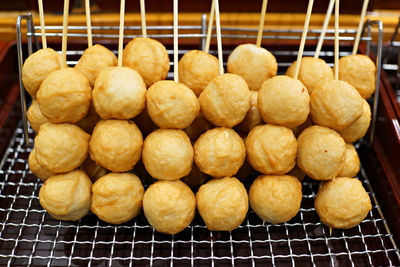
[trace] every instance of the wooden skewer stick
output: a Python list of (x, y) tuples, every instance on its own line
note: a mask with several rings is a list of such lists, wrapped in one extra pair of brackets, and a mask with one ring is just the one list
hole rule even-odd
[(38, 0), (39, 15), (40, 19), (41, 32), (42, 44), (42, 48), (45, 49), (47, 48), (47, 44), (45, 30), (45, 22), (44, 17), (43, 4), (42, 0)]
[(335, 32), (334, 51), (334, 70), (335, 80), (338, 80), (339, 74), (338, 70), (339, 66), (338, 67), (339, 63), (339, 0), (335, 0)]
[(209, 18), (209, 22), (207, 30), (206, 42), (205, 44), (204, 51), (205, 53), (209, 53), (210, 43), (212, 32), (212, 28), (214, 20), (215, 6), (215, 2), (216, 1), (212, 0), (211, 10), (210, 11)]
[(263, 32), (264, 28), (265, 16), (267, 5), (268, 0), (263, 0), (261, 13), (260, 16), (259, 26), (257, 38), (256, 45), (258, 47), (262, 46), (261, 45)]
[(88, 47), (90, 48), (92, 45), (92, 35), (91, 22), (90, 5), (90, 0), (85, 0), (85, 5), (86, 19), (87, 31)]
[(305, 21), (302, 35), (299, 49), (296, 66), (294, 78), (297, 79), (298, 79), (299, 70), (300, 70), (301, 61), (305, 44), (310, 19), (313, 5), (314, 0), (309, 0), (309, 2), (307, 10), (306, 17)]
[(68, 23), (69, 4), (69, 0), (64, 0), (63, 20), (63, 24), (62, 41), (62, 60), (61, 69), (64, 69), (64, 67), (66, 64), (66, 59), (67, 41)]
[(314, 56), (315, 59), (318, 59), (324, 40), (326, 32), (332, 13), (335, 0), (330, 0), (327, 11), (325, 17), (323, 25), (319, 39), (316, 50)]
[(173, 0), (173, 39), (174, 45), (173, 43), (174, 63), (174, 82), (179, 82), (178, 75), (178, 0)]
[(222, 44), (221, 36), (220, 17), (219, 6), (219, 2), (218, 0), (214, 0), (215, 2), (215, 11), (216, 23), (217, 41), (218, 58), (219, 62), (219, 69), (220, 75), (222, 75), (224, 71), (223, 67), (223, 63)]
[(147, 37), (146, 22), (145, 4), (144, 0), (140, 0), (140, 6), (141, 18), (142, 34), (143, 37)]
[(370, 0), (364, 0), (360, 17), (358, 28), (355, 39), (352, 54), (356, 56), (361, 36), (362, 29), (364, 22), (364, 20), (366, 13), (369, 1)]
[(118, 67), (121, 67), (122, 65), (123, 53), (123, 44), (124, 28), (124, 24), (125, 6), (125, 0), (121, 0), (120, 3), (120, 18), (119, 33), (118, 52)]

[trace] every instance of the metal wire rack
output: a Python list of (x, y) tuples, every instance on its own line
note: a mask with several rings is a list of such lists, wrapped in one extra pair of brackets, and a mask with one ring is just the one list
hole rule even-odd
[[(27, 127), (25, 137), (23, 120), (16, 129), (0, 165), (0, 265), (15, 266), (124, 266), (147, 265), (153, 266), (176, 265), (182, 266), (195, 265), (236, 265), (253, 266), (257, 265), (292, 266), (351, 266), (400, 265), (399, 251), (393, 238), (366, 174), (362, 167), (359, 177), (371, 198), (373, 207), (366, 219), (358, 226), (348, 230), (333, 230), (331, 235), (329, 229), (320, 222), (313, 206), (319, 183), (306, 178), (303, 184), (303, 198), (300, 212), (289, 222), (276, 225), (264, 224), (251, 210), (239, 228), (231, 232), (209, 232), (197, 214), (191, 225), (181, 233), (171, 236), (158, 233), (148, 224), (143, 214), (123, 225), (110, 225), (99, 220), (91, 213), (78, 222), (63, 222), (54, 219), (41, 208), (38, 198), (38, 193), (42, 183), (29, 170), (27, 160), (31, 147), (26, 145), (25, 141), (33, 142), (34, 132)], [(297, 49), (281, 45), (279, 49), (269, 50), (278, 58), (280, 74), (297, 56)], [(269, 31), (264, 37), (275, 36), (285, 40), (293, 38), (290, 31)], [(37, 35), (38, 29), (28, 24), (28, 50), (32, 51), (33, 37)], [(200, 34), (187, 37), (201, 39), (205, 37), (205, 22), (204, 16), (200, 27), (190, 29), (198, 29)], [(333, 63), (333, 52), (324, 50), (320, 55), (329, 63)], [(68, 53), (71, 59), (82, 54), (83, 50), (75, 50)], [(251, 34), (239, 33), (240, 38), (252, 38), (256, 35), (250, 30), (246, 30)], [(224, 36), (231, 39), (236, 37), (225, 28)], [(306, 50), (304, 55), (313, 55), (311, 49)], [(361, 40), (369, 42), (371, 38), (367, 36)], [(179, 51), (181, 55), (187, 51), (186, 48)], [(225, 50), (223, 54), (228, 55), (230, 50)], [(19, 59), (22, 64), (22, 49)], [(343, 56), (351, 51), (342, 51)], [(75, 61), (70, 59), (69, 64), (73, 65)], [(342, 31), (351, 35), (353, 31)], [(300, 39), (298, 31), (296, 39)], [(359, 142), (358, 146), (366, 144)], [(136, 26), (133, 30), (140, 30)]]

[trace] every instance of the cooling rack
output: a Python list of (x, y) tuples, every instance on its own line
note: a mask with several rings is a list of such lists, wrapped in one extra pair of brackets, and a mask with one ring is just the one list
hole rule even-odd
[[(372, 200), (372, 209), (366, 219), (358, 226), (348, 230), (333, 230), (330, 235), (328, 228), (321, 223), (313, 206), (319, 183), (306, 178), (303, 183), (303, 197), (300, 212), (289, 222), (276, 225), (264, 223), (251, 210), (239, 228), (231, 232), (209, 232), (198, 214), (188, 228), (176, 235), (167, 235), (158, 233), (151, 228), (142, 214), (130, 221), (121, 225), (110, 225), (99, 220), (91, 213), (78, 222), (64, 222), (53, 219), (40, 207), (38, 193), (42, 182), (29, 171), (27, 160), (31, 147), (26, 145), (26, 140), (32, 145), (34, 132), (21, 121), (11, 140), (0, 165), (0, 265), (11, 266), (133, 266), (142, 265), (159, 266), (170, 265), (187, 266), (191, 265), (218, 266), (236, 265), (241, 266), (377, 266), (400, 265), (400, 257), (398, 249), (370, 184), (370, 180), (361, 163), (361, 169), (359, 177)], [(286, 45), (276, 42), (266, 47), (278, 58), (280, 74), (296, 59), (298, 45)], [(205, 34), (205, 20), (204, 15), (199, 26), (181, 27), (182, 31), (187, 30), (196, 31), (200, 33), (181, 34), (180, 38), (190, 38), (199, 40), (197, 47), (181, 45), (180, 56), (190, 49), (201, 47)], [(301, 31), (279, 30), (265, 31), (264, 40), (298, 40)], [(256, 32), (249, 29), (223, 28), (223, 38), (238, 40), (255, 38)], [(39, 29), (34, 27), (29, 15), (18, 19), (28, 19), (28, 50), (32, 51)], [(160, 38), (172, 38), (171, 31), (173, 27), (152, 27), (157, 33), (149, 37)], [(72, 66), (83, 52), (82, 48), (68, 51), (68, 63)], [(329, 63), (333, 62), (333, 47), (327, 45), (320, 55)], [(140, 27), (127, 27), (128, 39), (140, 34)], [(85, 38), (85, 33), (73, 33), (73, 30), (84, 30), (84, 27), (70, 27), (70, 37)], [(48, 36), (60, 36), (61, 27), (47, 27)], [(351, 42), (354, 31), (342, 30), (342, 40)], [(115, 33), (96, 35), (94, 27), (93, 38), (116, 38)], [(116, 31), (116, 27), (96, 27), (100, 31)], [(358, 149), (369, 145), (369, 140), (357, 143)], [(306, 47), (305, 56), (312, 56), (313, 47)], [(311, 32), (308, 40), (317, 39), (318, 31)], [(21, 45), (21, 39), (17, 39), (20, 45), (19, 61), (23, 61)], [(232, 47), (226, 46), (224, 52), (225, 57), (229, 54)], [(361, 40), (369, 45), (371, 39), (368, 35)], [(342, 49), (341, 56), (350, 54), (350, 49)]]

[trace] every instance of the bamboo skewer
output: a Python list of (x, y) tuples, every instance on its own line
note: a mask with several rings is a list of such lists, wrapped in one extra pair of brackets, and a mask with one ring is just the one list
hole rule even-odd
[(64, 67), (66, 64), (66, 58), (67, 42), (68, 24), (69, 3), (69, 0), (64, 0), (63, 20), (63, 24), (62, 41), (62, 60), (61, 69), (64, 69)]
[(145, 4), (144, 0), (140, 0), (140, 6), (141, 18), (142, 34), (143, 37), (147, 37), (146, 22)]
[(369, 1), (370, 0), (364, 0), (360, 17), (360, 19), (357, 32), (356, 35), (353, 48), (352, 55), (356, 55), (358, 49), (361, 36), (362, 28), (368, 5)]
[(265, 16), (268, 0), (263, 0), (261, 13), (260, 16), (259, 26), (257, 38), (256, 42), (256, 46), (259, 47), (261, 46), (263, 31), (264, 30)]
[(88, 46), (89, 48), (92, 47), (92, 35), (91, 22), (90, 5), (90, 0), (85, 0), (85, 8), (86, 18), (87, 32)]
[(334, 51), (334, 72), (335, 80), (338, 80), (339, 74), (338, 70), (339, 58), (339, 0), (335, 0), (335, 32)]
[(173, 0), (173, 43), (174, 63), (174, 82), (179, 82), (178, 75), (178, 0)]
[(39, 15), (40, 19), (41, 34), (42, 44), (42, 48), (45, 49), (47, 48), (47, 44), (45, 30), (45, 22), (44, 17), (43, 4), (42, 0), (38, 0)]
[(211, 10), (210, 11), (209, 18), (209, 22), (207, 30), (206, 42), (205, 44), (204, 51), (205, 53), (209, 53), (210, 43), (212, 32), (212, 28), (214, 20), (215, 6), (215, 0), (212, 0)]
[(118, 67), (121, 67), (122, 65), (123, 51), (123, 42), (124, 28), (124, 24), (125, 6), (125, 0), (121, 0), (120, 3), (120, 17), (119, 32), (118, 51)]
[(323, 25), (320, 36), (318, 42), (316, 50), (314, 56), (315, 59), (318, 59), (324, 40), (327, 28), (331, 17), (335, 0), (330, 0), (327, 11), (325, 17)]
[(217, 41), (218, 58), (219, 62), (219, 70), (221, 76), (224, 72), (223, 65), (222, 43), (221, 36), (220, 17), (219, 10), (219, 2), (218, 0), (214, 0), (215, 2), (215, 11), (216, 23)]
[(301, 61), (305, 44), (307, 34), (308, 30), (309, 23), (313, 5), (314, 0), (309, 0), (309, 2), (307, 10), (306, 17), (305, 21), (302, 35), (300, 45), (298, 54), (294, 78), (297, 79), (298, 79), (299, 70), (300, 70)]

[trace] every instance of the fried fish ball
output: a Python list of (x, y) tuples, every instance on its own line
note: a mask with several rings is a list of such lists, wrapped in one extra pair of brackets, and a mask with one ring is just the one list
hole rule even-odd
[(339, 63), (339, 79), (347, 82), (357, 89), (361, 96), (366, 99), (370, 98), (376, 89), (376, 67), (373, 61), (369, 57), (365, 55), (358, 54), (356, 55), (351, 55), (340, 58)]
[(39, 192), (39, 200), (42, 207), (54, 218), (58, 220), (71, 221), (79, 220), (88, 213), (91, 204), (92, 184), (90, 180), (84, 172), (80, 170), (75, 170), (70, 172), (50, 177), (44, 183)]
[(148, 135), (143, 144), (142, 159), (146, 169), (152, 177), (161, 180), (175, 180), (184, 177), (190, 173), (193, 161), (193, 148), (189, 138), (182, 130), (166, 129), (159, 129)]
[(87, 78), (79, 71), (73, 68), (64, 68), (66, 69), (56, 70), (50, 73), (43, 81), (37, 93), (37, 100), (44, 116), (52, 123), (59, 123), (63, 122), (74, 123), (84, 118), (87, 114), (91, 103), (92, 95), (92, 89)]
[(200, 112), (197, 117), (195, 119), (189, 126), (184, 129), (185, 132), (189, 137), (192, 142), (194, 142), (204, 133), (213, 127), (204, 117)]
[(355, 122), (362, 114), (362, 106), (363, 104), (361, 96), (355, 88), (348, 83), (343, 81), (333, 80), (322, 84), (320, 88), (313, 91), (310, 97), (310, 114), (313, 122), (319, 125), (328, 127), (336, 130), (340, 130)]
[(360, 169), (360, 163), (359, 158), (357, 152), (355, 148), (352, 144), (346, 144), (345, 160), (341, 170), (340, 171), (338, 175), (338, 176), (343, 177), (356, 177)]
[(319, 189), (314, 204), (317, 212), (322, 222), (330, 228), (347, 229), (351, 228), (359, 224), (368, 214), (372, 207), (370, 199), (361, 182), (355, 178), (339, 177), (324, 183)]
[(250, 90), (259, 90), (263, 82), (277, 74), (277, 62), (274, 56), (267, 50), (261, 47), (257, 47), (256, 45), (252, 44), (243, 44), (236, 47), (229, 56), (227, 63), (227, 68), (228, 72), (239, 75), (245, 79), (247, 83)]
[(95, 126), (101, 119), (97, 113), (95, 109), (93, 104), (91, 104), (88, 112), (86, 116), (81, 120), (76, 123), (77, 127), (78, 126), (86, 132), (90, 134), (92, 133)]
[(321, 126), (311, 126), (303, 131), (298, 138), (298, 144), (297, 165), (310, 177), (316, 180), (328, 180), (332, 179), (338, 175), (345, 160), (345, 143), (342, 137), (338, 133), (331, 129)]
[(250, 107), (250, 91), (244, 79), (237, 75), (233, 74), (224, 74), (213, 78), (200, 95), (199, 100), (202, 114), (204, 115), (206, 119), (216, 126), (225, 127), (232, 127), (240, 123), (245, 117)]
[(48, 122), (48, 120), (43, 114), (40, 109), (39, 105), (37, 101), (33, 99), (31, 105), (27, 111), (27, 118), (31, 127), (36, 133), (38, 132), (41, 125), (47, 122)]
[(75, 68), (85, 75), (88, 79), (92, 88), (94, 85), (97, 77), (101, 71), (107, 68), (117, 66), (117, 57), (110, 50), (100, 44), (96, 44), (86, 49), (75, 66)]
[(139, 160), (141, 155), (143, 140), (142, 134), (134, 122), (125, 120), (101, 120), (95, 127), (89, 143), (89, 153), (92, 160), (109, 170), (115, 172), (125, 172), (132, 169)]
[(351, 143), (355, 142), (359, 139), (363, 137), (366, 133), (370, 125), (371, 119), (371, 109), (368, 103), (364, 98), (363, 100), (363, 104), (362, 113), (361, 117), (351, 124), (343, 129), (339, 130), (338, 131), (338, 132), (343, 138), (346, 142)]
[(276, 76), (264, 82), (261, 87), (258, 98), (258, 108), (262, 118), (265, 122), (284, 126), (289, 128), (293, 128), (302, 124), (306, 121), (310, 111), (310, 97), (307, 90), (300, 81), (288, 76), (280, 75), (282, 76)]
[(179, 76), (180, 82), (191, 88), (198, 97), (200, 94), (212, 79), (219, 75), (219, 64), (218, 59), (214, 56), (199, 50), (191, 50), (183, 55), (183, 56), (179, 61)]
[(141, 113), (145, 106), (146, 86), (141, 76), (134, 70), (127, 67), (110, 67), (100, 72), (96, 80), (92, 95), (93, 97), (93, 103), (96, 111), (102, 119), (130, 119)]
[(54, 173), (63, 173), (71, 171), (79, 167), (86, 159), (88, 152), (88, 145), (90, 137), (91, 136), (75, 125), (65, 123), (61, 124), (44, 123), (41, 127), (34, 141), (36, 153), (36, 157), (39, 164), (48, 170)]
[(245, 145), (242, 139), (234, 130), (227, 128), (214, 128), (201, 135), (194, 145), (194, 159), (197, 166), (201, 172), (205, 173), (217, 178), (220, 177), (231, 176), (235, 174), (243, 164), (246, 156), (246, 150)]
[(284, 174), (290, 171), (296, 165), (297, 142), (292, 130), (282, 126), (270, 125), (261, 125), (257, 126), (251, 130), (246, 139), (247, 158), (252, 167), (256, 170), (264, 174)]
[(296, 177), (288, 175), (277, 176), (271, 175), (260, 175), (252, 184), (249, 191), (249, 198), (250, 206), (259, 217), (265, 222), (276, 224), (290, 221), (299, 211), (302, 199), (302, 185)]
[(257, 105), (257, 101), (259, 93), (259, 91), (251, 90), (250, 91), (250, 107), (245, 117), (242, 122), (239, 123), (236, 127), (237, 130), (246, 134), (252, 129), (263, 122)]
[(100, 165), (98, 164), (89, 157), (88, 156), (82, 165), (81, 165), (80, 169), (86, 173), (91, 180), (93, 182), (97, 181), (99, 178), (107, 174), (109, 171)]
[(246, 189), (238, 179), (234, 177), (225, 177), (220, 179), (213, 179), (201, 186), (196, 195), (198, 209), (201, 217), (210, 231), (231, 231), (237, 228), (245, 219), (248, 209), (248, 197)]
[(152, 184), (146, 191), (143, 198), (143, 206), (144, 214), (150, 225), (158, 232), (169, 234), (176, 234), (182, 231), (189, 226), (195, 215), (196, 205), (196, 197), (188, 186), (180, 180), (176, 180), (172, 181), (158, 181)]
[(33, 174), (43, 181), (47, 180), (48, 178), (55, 175), (54, 173), (45, 168), (41, 165), (37, 161), (35, 148), (33, 148), (29, 155), (28, 160), (29, 168)]
[(146, 95), (147, 108), (149, 115), (155, 124), (161, 128), (184, 129), (190, 125), (199, 113), (200, 109), (199, 101), (194, 93), (185, 84), (165, 80), (157, 82), (150, 87), (147, 92)]
[(62, 63), (62, 59), (61, 55), (51, 48), (47, 48), (45, 49), (41, 49), (37, 51), (30, 56), (26, 59), (22, 68), (22, 78), (23, 84), (28, 93), (34, 98), (36, 98), (36, 94), (43, 80), (52, 72), (61, 68)]
[(144, 193), (144, 189), (140, 180), (136, 175), (129, 173), (109, 173), (100, 178), (93, 184), (92, 191), (93, 193), (92, 198), (91, 211), (104, 221), (113, 224), (120, 224), (130, 220), (138, 215), (142, 207), (142, 201)]
[[(301, 59), (301, 63), (298, 75), (298, 79), (302, 82), (307, 89), (310, 94), (315, 89), (319, 88), (319, 84), (329, 81), (334, 79), (333, 70), (323, 59), (311, 57), (304, 57)], [(294, 61), (292, 65), (286, 70), (286, 75), (294, 78), (297, 61)]]
[(159, 41), (149, 38), (143, 37), (135, 38), (128, 43), (124, 49), (123, 54), (123, 66), (129, 67), (137, 71), (144, 80), (148, 88), (153, 84), (158, 81), (163, 80), (167, 77), (168, 73), (170, 67), (168, 54), (166, 48)]

